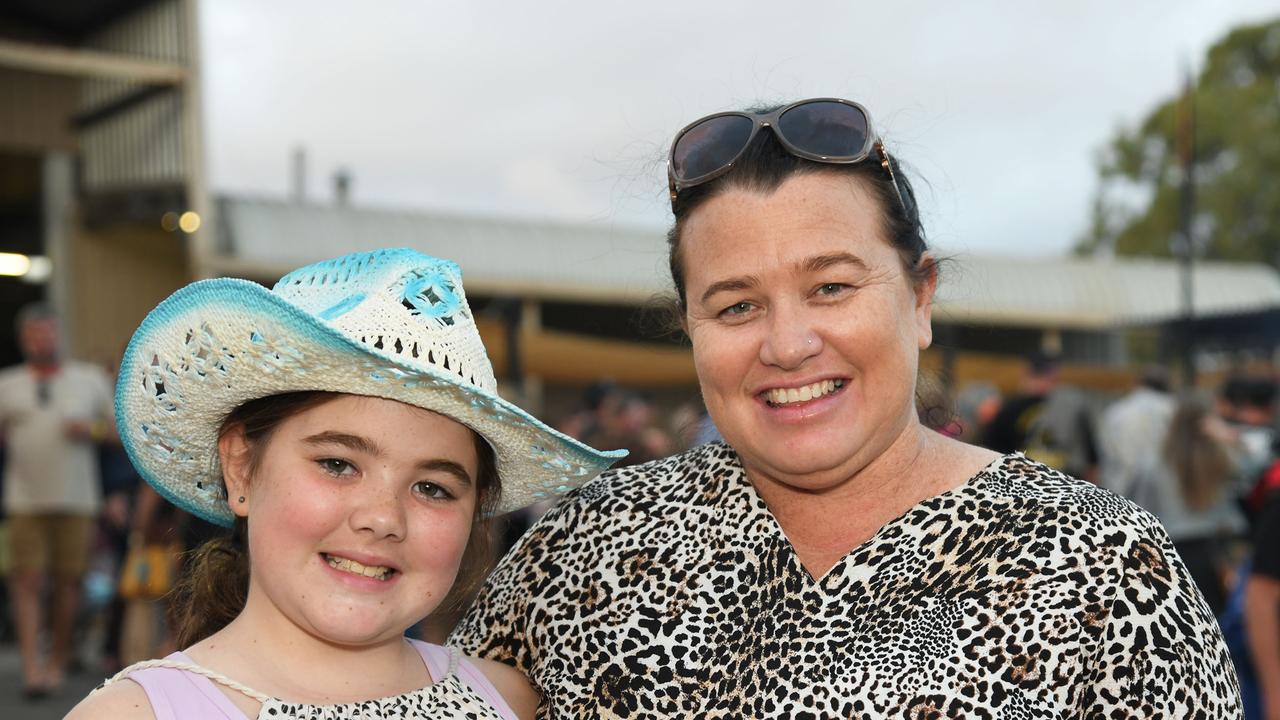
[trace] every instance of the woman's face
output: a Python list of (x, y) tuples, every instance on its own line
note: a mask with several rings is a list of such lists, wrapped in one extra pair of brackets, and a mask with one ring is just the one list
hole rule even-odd
[(346, 395), (288, 418), (273, 431), (250, 483), (243, 483), (247, 448), (234, 431), (223, 437), (223, 458), (234, 511), (249, 518), (251, 570), (250, 605), (257, 597), (269, 620), (281, 617), (307, 633), (342, 645), (360, 645), (393, 639), (434, 609), (444, 598), (455, 580), (476, 510), (477, 457), (471, 430), (447, 417), (391, 400)]
[(710, 415), (728, 443), (740, 454), (748, 470), (797, 487), (817, 490), (840, 483), (878, 457), (916, 421), (913, 400), (919, 351), (931, 342), (930, 313), (934, 280), (917, 289), (906, 274), (899, 256), (881, 232), (879, 206), (856, 178), (824, 173), (794, 176), (770, 194), (732, 188), (706, 201), (686, 219), (680, 245), (686, 282), (687, 324), (702, 392)]

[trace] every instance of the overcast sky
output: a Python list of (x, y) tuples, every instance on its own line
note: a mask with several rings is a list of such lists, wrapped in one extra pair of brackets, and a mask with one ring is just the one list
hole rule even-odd
[(214, 0), (201, 3), (209, 171), (215, 192), (283, 196), (289, 192), (290, 149), (301, 144), (309, 154), (308, 196), (330, 199), (330, 176), (340, 166), (354, 175), (353, 197), (356, 204), (661, 227), (669, 221), (664, 165), (666, 146), (675, 130), (704, 113), (819, 95), (852, 98), (868, 107), (889, 148), (913, 169), (932, 241), (946, 251), (1046, 255), (1065, 252), (1085, 228), (1096, 182), (1096, 154), (1117, 127), (1135, 125), (1156, 102), (1177, 92), (1184, 63), (1201, 64), (1205, 50), (1231, 27), (1280, 16), (1277, 0), (1115, 0), (826, 2), (545, 0), (538, 2), (384, 0), (368, 3), (327, 0)]

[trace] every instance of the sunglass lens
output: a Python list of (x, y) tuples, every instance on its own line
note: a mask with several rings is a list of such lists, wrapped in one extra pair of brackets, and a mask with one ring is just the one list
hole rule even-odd
[(672, 168), (674, 176), (681, 181), (698, 178), (722, 168), (730, 163), (747, 144), (754, 124), (750, 118), (738, 115), (726, 115), (707, 119), (684, 132), (675, 143), (672, 154)]
[(865, 114), (855, 106), (826, 101), (816, 101), (799, 105), (785, 112), (778, 120), (778, 129), (790, 144), (799, 150), (816, 155), (833, 158), (850, 158), (865, 152), (868, 136), (868, 123)]

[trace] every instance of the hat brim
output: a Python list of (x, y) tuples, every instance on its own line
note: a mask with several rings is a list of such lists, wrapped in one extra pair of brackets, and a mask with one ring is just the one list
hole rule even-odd
[(475, 430), (493, 447), (503, 491), (495, 515), (559, 496), (587, 481), (627, 454), (625, 450), (599, 451), (552, 429), (517, 406), (440, 369), (410, 365), (393, 352), (359, 342), (253, 282), (232, 278), (198, 281), (174, 293), (149, 314), (131, 339), (122, 362), (116, 390), (116, 414), (120, 437), (139, 474), (167, 500), (211, 522), (228, 527), (235, 521), (227, 502), (217, 450), (217, 432), (228, 413), (249, 400), (295, 391), (324, 391), (392, 399), (443, 414)]

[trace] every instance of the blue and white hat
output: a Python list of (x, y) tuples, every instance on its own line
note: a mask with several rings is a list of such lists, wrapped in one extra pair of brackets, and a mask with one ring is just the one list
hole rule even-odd
[(116, 394), (117, 423), (123, 443), (140, 474), (165, 498), (196, 515), (227, 527), (233, 523), (217, 453), (217, 433), (226, 415), (246, 401), (288, 392), (318, 390), (392, 399), (439, 412), (472, 428), (493, 446), (503, 490), (497, 514), (557, 496), (594, 477), (627, 452), (600, 452), (556, 431), (497, 395), (497, 383), (464, 294), (458, 265), (407, 249), (389, 249), (351, 255), (303, 267), (283, 277), (272, 290), (247, 280), (224, 278), (198, 281), (175, 292), (147, 316), (131, 340), (121, 365)]

